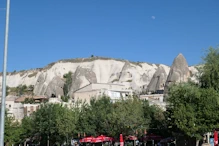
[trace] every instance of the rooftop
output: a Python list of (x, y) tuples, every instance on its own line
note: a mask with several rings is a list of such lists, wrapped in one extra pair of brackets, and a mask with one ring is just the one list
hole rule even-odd
[(23, 96), (18, 98), (14, 101), (17, 102), (24, 102), (26, 98), (30, 98), (28, 99), (33, 98), (34, 100), (38, 100), (47, 99), (47, 97), (45, 96)]
[(15, 96), (7, 96), (6, 99), (6, 101), (14, 101), (19, 97)]

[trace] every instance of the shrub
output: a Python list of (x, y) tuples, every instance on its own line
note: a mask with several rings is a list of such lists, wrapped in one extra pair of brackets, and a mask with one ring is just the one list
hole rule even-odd
[(29, 79), (30, 78), (37, 75), (37, 72), (35, 72), (33, 73), (28, 75)]

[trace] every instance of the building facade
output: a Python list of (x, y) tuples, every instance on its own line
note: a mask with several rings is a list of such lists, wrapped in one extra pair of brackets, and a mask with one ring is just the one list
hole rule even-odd
[(7, 96), (6, 99), (6, 107), (8, 115), (14, 117), (15, 119), (16, 120), (21, 121), (23, 119), (24, 115), (24, 108), (22, 103), (16, 103), (15, 100), (19, 97), (13, 96)]
[(148, 100), (150, 106), (151, 105), (156, 105), (161, 108), (161, 109), (166, 110), (166, 107), (167, 103), (163, 101), (164, 95), (162, 94), (152, 94), (148, 95), (140, 95), (140, 99), (143, 100)]
[(105, 95), (106, 96), (110, 97), (111, 101), (114, 102), (119, 99), (124, 98), (130, 95), (132, 95), (132, 90), (126, 90), (124, 85), (118, 84), (112, 84), (96, 83), (92, 83), (74, 92), (73, 96), (74, 100), (74, 102), (77, 102), (78, 100), (87, 102), (88, 103), (90, 102), (91, 98), (97, 98)]

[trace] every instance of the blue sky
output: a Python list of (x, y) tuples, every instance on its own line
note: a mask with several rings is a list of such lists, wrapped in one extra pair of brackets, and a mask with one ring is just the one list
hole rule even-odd
[[(203, 50), (209, 48), (210, 46), (217, 47), (219, 43), (219, 0), (11, 0), (10, 23), (8, 62), (8, 71), (28, 69), (42, 67), (52, 62), (62, 59), (86, 57), (90, 57), (91, 55), (125, 59), (133, 61), (139, 61), (171, 65), (174, 58), (180, 53), (185, 56), (189, 65), (201, 63), (201, 56), (203, 56)], [(6, 0), (0, 0), (0, 70), (2, 70), (5, 22), (5, 10)]]

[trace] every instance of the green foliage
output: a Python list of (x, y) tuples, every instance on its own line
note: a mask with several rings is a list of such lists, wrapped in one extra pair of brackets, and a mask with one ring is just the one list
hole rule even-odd
[(8, 94), (15, 94), (16, 96), (27, 95), (32, 95), (33, 93), (33, 86), (31, 86), (31, 85), (27, 87), (26, 85), (20, 85), (17, 87), (8, 87)]
[(188, 137), (194, 137), (197, 139), (201, 139), (203, 134), (207, 132), (211, 131), (219, 126), (218, 122), (219, 118), (219, 58), (219, 48), (215, 49), (211, 47), (206, 51), (206, 55), (203, 58), (204, 64), (197, 67), (198, 71), (197, 78), (199, 79), (199, 83), (197, 84), (190, 81), (187, 83), (182, 83), (177, 85), (173, 85), (170, 89), (169, 96), (168, 94), (169, 100), (168, 98), (169, 105), (167, 109), (166, 115), (168, 124), (171, 131), (176, 133), (180, 133)]
[(30, 117), (24, 117), (22, 120), (21, 126), (22, 130), (22, 135), (21, 133), (20, 137), (23, 143), (25, 140), (27, 139), (25, 138), (30, 138), (35, 134), (33, 130), (34, 130), (33, 125), (34, 127), (33, 119)]
[(142, 103), (139, 99), (134, 97), (129, 97), (131, 98), (124, 100), (119, 101), (121, 102), (114, 103), (118, 105), (115, 105), (116, 119), (116, 124), (118, 132), (128, 134), (134, 134), (135, 131), (138, 130), (144, 129), (149, 127), (148, 123), (144, 123), (144, 113)]
[(29, 78), (36, 76), (38, 72), (34, 72), (34, 73), (28, 75)]
[(46, 139), (47, 141), (49, 139), (51, 143), (59, 142), (62, 143), (65, 141), (67, 141), (68, 142), (71, 137), (69, 136), (72, 135), (75, 128), (76, 123), (74, 115), (75, 115), (73, 110), (70, 109), (59, 104), (44, 104), (46, 105), (42, 105), (40, 109), (33, 115), (33, 121), (34, 125), (33, 125), (35, 134), (36, 133), (38, 133), (42, 136), (42, 140), (41, 143), (46, 143)]
[(17, 87), (18, 93), (19, 95), (23, 95), (26, 90), (27, 90), (27, 86), (25, 85), (21, 85)]
[(35, 103), (34, 99), (32, 98), (25, 98), (24, 102), (21, 103), (26, 104), (31, 104)]
[(70, 98), (70, 97), (66, 95), (67, 96), (61, 96), (62, 101), (64, 102), (68, 102)]
[(4, 139), (5, 143), (7, 143), (9, 145), (16, 144), (20, 142), (20, 135), (22, 134), (22, 130), (20, 125), (19, 122), (15, 121), (15, 119), (11, 116), (7, 114), (7, 113), (6, 111), (5, 118), (5, 130)]
[(65, 83), (63, 88), (64, 96), (61, 96), (62, 101), (65, 102), (69, 102), (67, 101), (71, 98), (68, 96), (68, 93), (70, 90), (72, 82), (72, 72), (68, 72), (67, 74), (63, 75), (64, 80), (65, 78)]
[(95, 123), (95, 134), (104, 134), (111, 135), (111, 132), (112, 128), (111, 123), (112, 115), (111, 115), (113, 111), (112, 104), (109, 97), (104, 96), (99, 99), (97, 99), (93, 98), (90, 103), (89, 109), (89, 113), (94, 116), (91, 116), (92, 122), (93, 123)]
[(34, 85), (29, 85), (27, 89), (28, 90), (33, 92), (34, 88)]
[(94, 116), (91, 110), (89, 105), (84, 102), (81, 105), (80, 111), (79, 109), (77, 113), (78, 117), (78, 122), (76, 128), (77, 126), (77, 132), (83, 134), (81, 133), (85, 133), (89, 135), (94, 135), (96, 134), (95, 129), (96, 129), (96, 125), (94, 119), (95, 121), (95, 114)]
[(72, 72), (69, 72), (62, 77), (65, 79), (65, 83), (63, 88), (64, 96), (67, 96), (69, 91), (70, 91), (71, 86), (72, 82)]
[(67, 108), (60, 108), (58, 105), (57, 108), (57, 114), (60, 116), (57, 116), (55, 122), (57, 123), (55, 123), (57, 128), (57, 132), (64, 137), (65, 135), (67, 144), (69, 144), (69, 139), (73, 133), (76, 127), (76, 123), (74, 122), (75, 120), (75, 116), (74, 112), (71, 112), (73, 111)]
[(158, 110), (162, 115), (162, 111), (156, 107), (151, 107), (147, 101), (142, 101), (135, 97), (130, 97), (125, 100), (122, 99), (117, 102), (112, 103), (109, 97), (104, 96), (97, 99), (93, 98), (90, 102), (90, 106), (85, 104), (82, 106), (79, 118), (78, 132), (81, 133), (86, 133), (89, 135), (94, 135), (105, 134), (110, 136), (117, 137), (121, 133), (126, 134), (124, 135), (134, 134), (137, 129), (141, 135), (140, 131), (147, 129), (153, 125), (156, 129), (157, 127), (151, 120), (156, 118), (161, 121), (163, 120), (164, 116), (158, 115)]
[(218, 126), (217, 122), (219, 119), (217, 115), (219, 114), (219, 106), (218, 102), (219, 96), (217, 92), (213, 89), (206, 89), (200, 88), (197, 86), (193, 84), (186, 83), (182, 83), (177, 85), (173, 85), (170, 89), (169, 95), (168, 96), (168, 100), (169, 104), (167, 112), (167, 116), (169, 120), (169, 127), (170, 125), (172, 131), (179, 131), (183, 134), (190, 137), (194, 137), (198, 139), (200, 139), (205, 132), (211, 131)]
[(142, 62), (137, 61), (136, 64), (142, 68), (142, 63), (141, 65)]
[(10, 95), (9, 94), (9, 86), (6, 86), (6, 96)]
[(204, 66), (199, 67), (199, 70), (200, 74), (199, 79), (201, 86), (201, 87), (206, 88), (213, 88), (218, 91), (219, 91), (219, 48), (214, 49), (214, 48), (210, 47), (206, 52), (207, 54), (203, 57), (204, 65)]
[(163, 123), (163, 111), (155, 106), (149, 106), (148, 101), (143, 101), (135, 97), (131, 97), (117, 101), (118, 102), (113, 103), (109, 97), (103, 96), (104, 97), (92, 98), (89, 105), (84, 102), (78, 101), (70, 108), (59, 104), (45, 104), (41, 106), (39, 110), (38, 110), (29, 117), (25, 117), (22, 121), (21, 127), (22, 129), (22, 133), (19, 138), (23, 141), (27, 138), (31, 139), (35, 138), (37, 145), (40, 141), (41, 145), (46, 145), (48, 139), (51, 145), (55, 143), (63, 144), (63, 142), (69, 143), (72, 136), (76, 137), (79, 134), (77, 133), (95, 136), (102, 134), (109, 136), (118, 137), (121, 132), (125, 135), (134, 134), (137, 129), (139, 135), (141, 135), (145, 129), (155, 128), (158, 129), (158, 128), (162, 129), (163, 127), (156, 124)]

